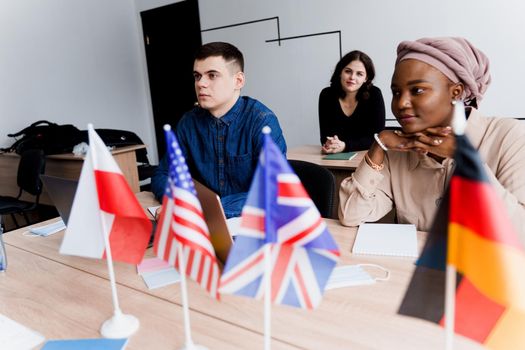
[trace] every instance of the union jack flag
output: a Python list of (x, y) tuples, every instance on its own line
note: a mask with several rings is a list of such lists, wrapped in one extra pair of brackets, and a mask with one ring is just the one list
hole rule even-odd
[(299, 180), (269, 135), (265, 134), (265, 145), (260, 158), (242, 214), (240, 228), (221, 277), (220, 292), (262, 298), (264, 293), (263, 279), (264, 275), (264, 246), (270, 243), (272, 267), (271, 276), (272, 302), (310, 309), (318, 306), (328, 279), (339, 258), (339, 250), (318, 211)]
[(182, 245), (183, 255), (185, 263), (186, 275), (193, 279), (209, 292), (214, 297), (219, 299), (218, 287), (220, 272), (215, 252), (211, 243), (209, 231), (203, 215), (201, 205), (197, 197), (196, 191), (184, 157), (173, 132), (169, 129), (165, 130), (169, 163), (169, 172), (165, 194), (163, 199), (161, 216), (157, 225), (154, 242), (154, 251), (158, 257), (164, 260), (179, 270), (178, 249), (178, 244)]

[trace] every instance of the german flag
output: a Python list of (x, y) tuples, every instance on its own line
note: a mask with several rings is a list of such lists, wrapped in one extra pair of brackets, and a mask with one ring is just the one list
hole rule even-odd
[(490, 183), (479, 156), (466, 137), (456, 135), (457, 145), (455, 156), (456, 166), (444, 198), (435, 218), (434, 223), (398, 313), (423, 318), (444, 326), (445, 272), (447, 263), (457, 269), (456, 289), (455, 332), (483, 344), (490, 349), (525, 349), (525, 253), (518, 240), (516, 231), (510, 221), (504, 205)]

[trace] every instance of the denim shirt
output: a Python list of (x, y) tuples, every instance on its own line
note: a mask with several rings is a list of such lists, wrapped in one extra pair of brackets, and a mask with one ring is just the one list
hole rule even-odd
[[(227, 218), (240, 216), (263, 145), (262, 128), (267, 125), (271, 128), (271, 135), (275, 143), (285, 155), (286, 145), (279, 123), (275, 114), (260, 102), (249, 97), (241, 96), (228, 112), (220, 118), (216, 118), (206, 110), (198, 107), (184, 114), (177, 126), (175, 132), (181, 148), (185, 155), (188, 166), (193, 177), (219, 195)], [(157, 199), (161, 200), (164, 193), (168, 171), (167, 155), (161, 161), (152, 178), (151, 187)]]

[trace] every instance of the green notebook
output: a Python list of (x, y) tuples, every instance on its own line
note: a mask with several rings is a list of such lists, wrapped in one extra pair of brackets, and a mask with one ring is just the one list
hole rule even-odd
[(357, 152), (343, 152), (339, 153), (329, 154), (324, 157), (323, 156), (323, 160), (350, 160), (356, 156), (357, 154)]

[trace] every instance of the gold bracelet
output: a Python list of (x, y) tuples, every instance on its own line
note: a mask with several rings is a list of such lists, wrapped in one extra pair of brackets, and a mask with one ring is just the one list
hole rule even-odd
[(379, 171), (383, 170), (384, 166), (384, 164), (377, 165), (379, 164), (374, 163), (368, 155), (368, 153), (365, 153), (365, 160), (374, 170)]

